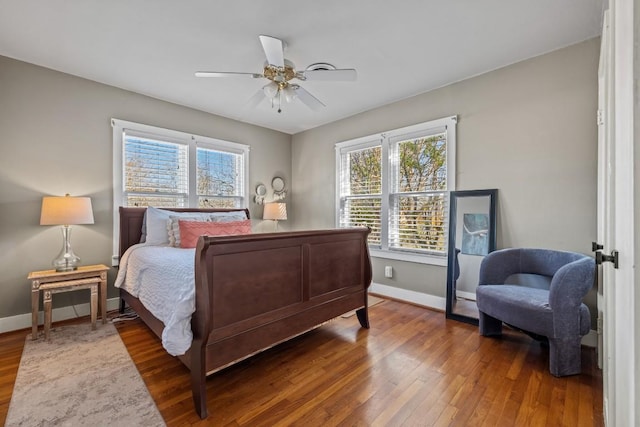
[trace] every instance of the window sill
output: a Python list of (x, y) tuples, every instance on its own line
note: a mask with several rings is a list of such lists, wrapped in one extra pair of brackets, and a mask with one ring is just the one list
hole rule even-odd
[(421, 254), (402, 252), (385, 251), (377, 249), (370, 249), (370, 253), (371, 257), (376, 258), (390, 259), (408, 262), (441, 266), (447, 266), (447, 257), (438, 257), (425, 254)]

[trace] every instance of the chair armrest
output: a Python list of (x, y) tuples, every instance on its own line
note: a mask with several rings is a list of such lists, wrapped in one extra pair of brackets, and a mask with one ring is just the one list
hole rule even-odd
[(551, 309), (555, 312), (557, 311), (572, 310), (581, 305), (584, 297), (593, 286), (595, 277), (595, 263), (593, 259), (585, 256), (586, 257), (570, 263), (559, 269), (553, 277), (551, 283), (549, 301)]

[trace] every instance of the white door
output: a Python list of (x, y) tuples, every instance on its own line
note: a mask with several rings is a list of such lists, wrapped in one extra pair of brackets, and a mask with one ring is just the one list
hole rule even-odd
[(637, 300), (634, 270), (635, 257), (634, 242), (635, 229), (634, 208), (634, 86), (633, 75), (634, 47), (633, 43), (634, 21), (633, 0), (610, 0), (610, 13), (605, 13), (603, 29), (601, 58), (599, 74), (598, 213), (598, 240), (604, 247), (601, 253), (608, 255), (617, 249), (619, 267), (615, 268), (612, 262), (604, 262), (602, 266), (602, 284), (599, 293), (599, 315), (603, 319), (602, 361), (604, 384), (604, 413), (606, 426), (640, 426), (640, 418), (636, 409), (636, 396), (635, 387), (640, 368), (640, 361), (636, 360), (639, 332), (636, 324), (640, 321), (640, 313), (636, 315)]
[[(613, 164), (611, 127), (612, 113), (612, 97), (611, 38), (609, 31), (609, 10), (604, 12), (598, 75), (598, 112), (597, 116), (598, 128), (598, 162), (597, 185), (597, 243), (603, 247), (612, 248), (613, 222), (611, 208), (612, 202), (610, 197), (613, 193), (612, 182)], [(598, 343), (597, 347), (598, 359), (598, 366), (603, 370), (604, 347), (602, 331), (602, 324), (604, 305), (606, 299), (604, 294), (605, 290), (603, 283), (611, 284), (613, 271), (609, 268), (603, 271), (598, 267), (598, 297), (597, 301), (598, 313)], [(605, 382), (604, 386), (606, 394), (607, 385)]]

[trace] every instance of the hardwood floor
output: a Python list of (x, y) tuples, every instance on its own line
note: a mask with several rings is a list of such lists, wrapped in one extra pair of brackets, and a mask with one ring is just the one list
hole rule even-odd
[[(386, 300), (370, 309), (371, 330), (361, 329), (355, 316), (335, 319), (322, 327), (212, 375), (207, 381), (209, 418), (201, 422), (193, 408), (188, 371), (178, 360), (168, 355), (154, 335), (139, 320), (117, 323), (118, 330), (168, 426), (203, 425), (230, 426), (248, 425), (361, 426), (593, 426), (602, 426), (602, 379), (593, 349), (583, 348), (583, 375), (555, 379), (548, 373), (548, 350), (523, 334), (507, 330), (502, 339), (485, 338), (478, 335), (477, 327), (445, 319), (442, 313), (399, 302)], [(0, 335), (0, 423), (4, 421), (27, 330)]]

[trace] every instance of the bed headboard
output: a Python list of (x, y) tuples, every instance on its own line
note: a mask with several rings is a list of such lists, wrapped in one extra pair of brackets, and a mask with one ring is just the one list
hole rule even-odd
[[(121, 257), (129, 247), (140, 242), (142, 231), (143, 218), (146, 211), (146, 207), (119, 207), (119, 213), (120, 217), (119, 256)], [(245, 211), (247, 218), (251, 217), (248, 209), (242, 209), (234, 208), (230, 209), (216, 208), (163, 208), (161, 209), (179, 212), (222, 212)]]

